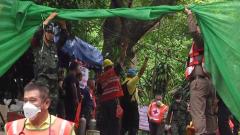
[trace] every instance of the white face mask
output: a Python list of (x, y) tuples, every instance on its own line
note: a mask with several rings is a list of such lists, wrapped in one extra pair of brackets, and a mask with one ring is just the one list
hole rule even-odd
[(23, 109), (25, 117), (30, 119), (34, 119), (36, 115), (40, 112), (41, 112), (41, 109), (38, 107), (37, 107), (31, 103), (29, 102), (28, 102), (24, 104)]
[(159, 106), (163, 105), (161, 104), (163, 103), (159, 100), (155, 102), (157, 103), (156, 104)]

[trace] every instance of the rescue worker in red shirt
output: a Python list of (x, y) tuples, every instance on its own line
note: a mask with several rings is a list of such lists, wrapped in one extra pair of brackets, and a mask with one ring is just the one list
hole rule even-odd
[(162, 103), (162, 97), (160, 95), (156, 95), (155, 98), (155, 100), (149, 105), (148, 112), (149, 125), (150, 131), (150, 135), (164, 135), (165, 129), (165, 120), (167, 116), (168, 108), (168, 106)]
[(203, 39), (201, 35), (201, 32), (194, 19), (191, 10), (190, 10), (186, 8), (185, 12), (188, 16), (188, 22), (189, 30), (193, 39), (192, 47), (189, 54), (189, 59), (187, 63), (186, 73), (185, 71), (186, 78), (190, 83), (190, 107), (191, 107), (190, 111), (195, 129), (196, 129), (196, 135), (215, 135), (217, 127), (217, 118), (215, 114), (216, 113), (214, 108), (215, 108), (216, 95), (210, 78), (210, 74), (205, 70), (204, 63), (204, 43)]
[(45, 135), (49, 134), (54, 135), (75, 135), (74, 126), (74, 124), (68, 121), (54, 116), (50, 114), (49, 115), (48, 109), (50, 105), (49, 90), (47, 87), (41, 84), (33, 83), (31, 83), (24, 87), (24, 107), (23, 105), (24, 114), (26, 118), (17, 120), (10, 122), (8, 122), (5, 126), (5, 131), (7, 135), (38, 135), (40, 134)]
[(120, 45), (121, 49), (119, 58), (116, 63), (115, 65), (111, 60), (107, 59), (104, 60), (103, 65), (104, 72), (100, 74), (97, 74), (97, 92), (96, 90), (97, 98), (97, 107), (98, 105), (97, 112), (97, 127), (102, 135), (120, 135), (121, 125), (121, 121), (120, 123), (123, 113), (123, 109), (121, 108), (119, 98), (123, 95), (123, 91), (121, 85), (120, 78), (124, 78), (125, 74), (123, 70), (124, 62), (128, 45), (126, 41), (125, 41)]
[(98, 81), (98, 93), (100, 93), (99, 101), (100, 103), (100, 112), (99, 112), (102, 117), (102, 121), (100, 129), (101, 134), (106, 135), (110, 135), (114, 134), (115, 135), (119, 135), (120, 133), (120, 122), (121, 118), (117, 116), (117, 110), (120, 104), (119, 97), (123, 96), (123, 93), (120, 80), (120, 74), (123, 70), (121, 64), (119, 64), (115, 66), (114, 65), (112, 61), (108, 59), (105, 59), (103, 63), (104, 71), (98, 78), (97, 83)]

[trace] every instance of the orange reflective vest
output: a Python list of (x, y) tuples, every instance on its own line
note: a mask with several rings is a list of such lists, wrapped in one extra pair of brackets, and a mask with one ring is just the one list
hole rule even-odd
[[(23, 130), (25, 119), (21, 119), (17, 120), (7, 123), (5, 127), (6, 127), (6, 131), (7, 135), (19, 135), (20, 132), (22, 132), (26, 135), (48, 135), (49, 133), (49, 128), (48, 128), (44, 130), (29, 130), (25, 128)], [(50, 131), (51, 129), (50, 134), (53, 135), (72, 135), (70, 134), (74, 131), (71, 130), (74, 130), (74, 125), (73, 123), (66, 120), (64, 120), (60, 118), (56, 118), (54, 122), (51, 126)]]
[(123, 96), (123, 92), (121, 86), (120, 79), (117, 75), (114, 70), (114, 68), (112, 68), (106, 71), (100, 76), (99, 80), (98, 80), (101, 85), (101, 87), (103, 91), (103, 92), (100, 98), (100, 101), (105, 101), (117, 98), (118, 97)]
[(168, 110), (168, 106), (164, 105), (160, 106), (158, 106), (156, 102), (152, 102), (149, 106), (148, 111), (148, 115), (149, 121), (155, 123), (159, 124), (163, 122), (164, 118), (164, 115), (165, 117)]
[[(202, 48), (197, 48), (196, 44), (193, 41), (191, 49), (189, 53), (188, 60), (186, 65), (187, 67), (185, 73), (186, 80), (187, 78), (188, 80), (190, 76), (194, 69), (196, 65), (202, 65), (203, 68), (204, 66), (204, 50), (203, 46)], [(204, 67), (203, 70), (205, 73)], [(201, 56), (203, 57), (200, 57)]]

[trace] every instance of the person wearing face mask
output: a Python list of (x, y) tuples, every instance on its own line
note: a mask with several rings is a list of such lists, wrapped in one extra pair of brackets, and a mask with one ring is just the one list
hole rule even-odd
[(24, 105), (23, 107), (25, 118), (9, 122), (5, 125), (5, 131), (6, 135), (40, 135), (38, 134), (45, 135), (75, 135), (74, 126), (74, 124), (66, 120), (56, 117), (53, 115), (49, 114), (48, 109), (50, 105), (51, 101), (49, 95), (49, 89), (44, 85), (33, 82), (32, 82), (25, 86), (24, 91)]
[(172, 135), (185, 135), (186, 133), (186, 129), (188, 117), (189, 114), (188, 109), (188, 105), (185, 101), (181, 99), (181, 93), (177, 92), (173, 95), (174, 100), (171, 104), (169, 108), (168, 115), (167, 114), (166, 124), (168, 124), (164, 127), (168, 128), (171, 127)]
[(150, 135), (164, 135), (165, 133), (164, 134), (165, 130), (164, 132), (165, 119), (167, 115), (168, 110), (168, 106), (162, 103), (162, 97), (160, 95), (156, 95), (155, 98), (155, 100), (149, 105), (148, 109), (148, 113), (147, 113), (149, 121)]

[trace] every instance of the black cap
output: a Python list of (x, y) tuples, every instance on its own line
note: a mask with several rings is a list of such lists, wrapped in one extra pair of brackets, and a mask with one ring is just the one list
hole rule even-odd
[(51, 33), (55, 35), (58, 35), (56, 34), (60, 33), (61, 29), (59, 25), (57, 23), (53, 22), (49, 22), (48, 24), (44, 26), (44, 31), (47, 32)]

